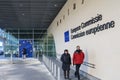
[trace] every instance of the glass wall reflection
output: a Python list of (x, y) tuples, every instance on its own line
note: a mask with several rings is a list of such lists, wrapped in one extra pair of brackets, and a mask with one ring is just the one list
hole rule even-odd
[(17, 39), (9, 33), (5, 32), (4, 30), (0, 29), (0, 59), (3, 58), (9, 58), (12, 53), (13, 57), (17, 57), (18, 55), (18, 49), (19, 51), (18, 46), (19, 46), (18, 43), (18, 39)]
[(7, 31), (7, 32), (1, 29), (0, 30), (0, 59), (3, 58), (10, 58), (11, 54), (12, 54), (13, 57), (20, 57), (21, 59), (21, 55), (18, 54), (20, 54), (19, 47), (20, 47), (19, 40), (33, 40), (32, 51), (33, 49), (33, 57), (34, 57), (38, 58), (42, 56), (42, 54), (44, 54), (48, 56), (55, 57), (56, 57), (56, 51), (55, 44), (54, 40), (53, 35), (49, 34), (47, 34), (45, 30), (45, 33), (44, 30), (33, 30), (35, 29), (31, 30), (14, 30), (10, 31), (12, 30)]

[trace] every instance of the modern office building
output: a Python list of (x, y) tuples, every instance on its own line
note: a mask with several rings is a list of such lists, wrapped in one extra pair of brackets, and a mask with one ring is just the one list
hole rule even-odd
[[(120, 35), (119, 37), (120, 31), (120, 21), (119, 17), (120, 17), (119, 0), (0, 0), (0, 51), (0, 55), (2, 59), (7, 57), (8, 59), (13, 53), (13, 57), (21, 58), (22, 56), (22, 52), (23, 48), (26, 48), (28, 53), (27, 57), (30, 58), (38, 57), (44, 54), (48, 57), (52, 58), (52, 60), (56, 59), (59, 60), (61, 56), (65, 49), (68, 49), (71, 55), (71, 59), (72, 57), (77, 45), (79, 45), (82, 50), (85, 54), (85, 59), (80, 71), (81, 75), (88, 78), (90, 80), (119, 80), (120, 78), (120, 68), (119, 70), (120, 64), (120, 46), (119, 48), (120, 40)], [(58, 80), (60, 79), (56, 78), (54, 78)], [(44, 63), (48, 63), (47, 61)], [(3, 52), (4, 54), (1, 53)], [(48, 66), (50, 65), (45, 65)], [(85, 79), (80, 79), (83, 80)]]

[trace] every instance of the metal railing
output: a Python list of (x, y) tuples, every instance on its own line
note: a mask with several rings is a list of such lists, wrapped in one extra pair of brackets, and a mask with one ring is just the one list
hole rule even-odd
[[(52, 74), (54, 76), (56, 80), (62, 80), (63, 78), (61, 76), (61, 67), (60, 69), (61, 61), (59, 59), (55, 58), (48, 57), (44, 55), (43, 56), (43, 61), (48, 69)], [(82, 79), (95, 80), (102, 80), (98, 78), (85, 72), (81, 70), (80, 71), (80, 75), (84, 78)], [(89, 67), (95, 69), (96, 69), (95, 66), (95, 64), (89, 63), (88, 62), (84, 62), (83, 65), (87, 67)], [(75, 69), (73, 66), (72, 67), (71, 65), (71, 69), (74, 73)], [(59, 61), (57, 63), (54, 61)], [(55, 59), (57, 60), (54, 60)]]
[(53, 60), (48, 57), (44, 55), (43, 56), (43, 61), (45, 65), (46, 65), (48, 69), (52, 74), (56, 80), (62, 80), (60, 79), (60, 75), (61, 71), (60, 73), (60, 67), (57, 65), (56, 64)]

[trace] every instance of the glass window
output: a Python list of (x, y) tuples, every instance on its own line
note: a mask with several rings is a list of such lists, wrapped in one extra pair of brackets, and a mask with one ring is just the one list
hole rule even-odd
[(65, 14), (63, 17), (64, 21), (65, 19)]
[(61, 18), (60, 20), (60, 24), (62, 22)]
[(57, 22), (57, 26), (59, 26), (59, 22)]
[(76, 8), (76, 3), (74, 3), (73, 6), (73, 10), (77, 9)]
[(68, 11), (68, 16), (70, 13), (69, 12), (69, 8)]

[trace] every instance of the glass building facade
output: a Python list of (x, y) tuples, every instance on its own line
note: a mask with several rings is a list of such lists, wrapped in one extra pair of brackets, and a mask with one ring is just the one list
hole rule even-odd
[[(33, 57), (39, 57), (43, 54), (47, 55), (48, 56), (52, 56), (56, 57), (55, 45), (53, 36), (50, 36), (46, 33), (41, 33), (41, 31), (37, 32), (35, 32), (31, 30), (29, 30), (31, 31), (27, 30), (27, 34), (25, 31), (18, 30), (15, 34), (15, 32), (11, 33), (13, 32), (7, 32), (1, 29), (0, 30), (0, 46), (1, 52), (5, 53), (0, 55), (4, 56), (6, 58), (10, 57), (12, 53), (13, 57), (20, 57), (20, 52), (19, 50), (21, 49), (19, 49), (21, 45), (19, 42), (21, 41), (19, 40), (26, 40), (30, 41), (28, 40), (33, 40), (32, 47), (33, 49), (31, 50), (33, 54), (32, 53)], [(20, 36), (22, 35), (25, 34), (30, 35), (26, 37), (27, 36)], [(16, 34), (17, 36), (17, 37), (15, 36)], [(39, 35), (38, 36), (38, 37), (35, 36)]]
[(13, 36), (12, 34), (8, 33), (1, 29), (0, 30), (0, 40), (2, 45), (1, 46), (2, 50), (1, 48), (1, 52), (5, 53), (3, 54), (5, 58), (6, 57), (10, 57), (11, 54), (13, 54), (13, 56), (17, 56), (18, 54), (18, 45), (19, 47), (18, 43), (18, 39)]

